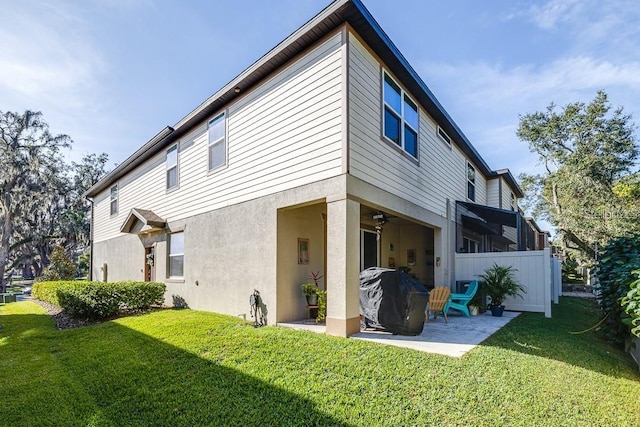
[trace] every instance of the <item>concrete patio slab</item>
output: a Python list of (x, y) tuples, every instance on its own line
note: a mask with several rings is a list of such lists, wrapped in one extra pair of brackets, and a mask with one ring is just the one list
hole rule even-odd
[(494, 317), (489, 312), (468, 318), (460, 316), (449, 316), (447, 324), (442, 317), (425, 323), (422, 334), (418, 336), (402, 336), (384, 332), (366, 330), (351, 337), (379, 343), (403, 347), (426, 352), (440, 354), (455, 357), (461, 357), (501, 328), (521, 313), (515, 312), (504, 312), (503, 317)]
[[(520, 314), (519, 312), (505, 312), (502, 317), (493, 317), (489, 312), (468, 318), (453, 315), (448, 317), (448, 325), (442, 317), (425, 323), (422, 334), (418, 336), (409, 336), (393, 335), (392, 333), (373, 330), (364, 330), (350, 337), (354, 339), (361, 339), (387, 345), (409, 348), (420, 351), (445, 355), (460, 358)], [(311, 321), (301, 321), (303, 322), (279, 323), (278, 326), (301, 330), (306, 330), (321, 333), (325, 332), (324, 325), (318, 325)]]

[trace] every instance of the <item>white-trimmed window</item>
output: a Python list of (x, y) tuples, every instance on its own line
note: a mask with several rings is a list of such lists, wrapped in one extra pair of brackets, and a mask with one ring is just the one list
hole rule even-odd
[(171, 189), (178, 186), (178, 145), (176, 144), (169, 148), (166, 153), (166, 188)]
[(472, 239), (465, 237), (464, 236), (463, 241), (462, 253), (478, 253), (480, 248), (480, 243)]
[(226, 116), (224, 112), (210, 121), (208, 125), (208, 162), (209, 170), (213, 170), (226, 165)]
[(184, 277), (184, 232), (176, 232), (168, 235), (169, 239), (168, 244), (168, 277)]
[(475, 179), (476, 175), (476, 171), (474, 167), (467, 161), (467, 198), (470, 200), (475, 202), (476, 198), (475, 195), (476, 185), (476, 181)]
[(444, 141), (447, 145), (451, 146), (451, 139), (446, 133), (439, 125), (437, 128), (437, 133), (440, 139)]
[(510, 194), (511, 204), (511, 209), (512, 211), (516, 211), (517, 209), (517, 200), (515, 195), (512, 191)]
[(119, 193), (118, 184), (116, 184), (110, 188), (110, 214), (115, 216), (118, 212), (118, 203)]
[(418, 156), (419, 113), (417, 105), (387, 73), (383, 71), (383, 131), (384, 137), (401, 147), (402, 149), (417, 159)]

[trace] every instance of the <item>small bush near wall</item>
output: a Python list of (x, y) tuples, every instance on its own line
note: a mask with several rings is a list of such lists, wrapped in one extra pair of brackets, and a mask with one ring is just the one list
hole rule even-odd
[(118, 282), (112, 283), (81, 281), (58, 281), (54, 282), (43, 282), (35, 284), (32, 293), (33, 297), (61, 307), (65, 312), (73, 316), (90, 319), (100, 319), (113, 316), (124, 310), (138, 310), (147, 309), (154, 305), (161, 305), (164, 299), (165, 284), (155, 282)]
[(121, 298), (121, 302), (124, 307), (129, 310), (143, 310), (155, 305), (161, 305), (164, 301), (164, 295), (166, 287), (163, 283), (153, 282), (141, 282), (127, 281), (125, 282), (117, 282), (116, 285), (118, 286)]

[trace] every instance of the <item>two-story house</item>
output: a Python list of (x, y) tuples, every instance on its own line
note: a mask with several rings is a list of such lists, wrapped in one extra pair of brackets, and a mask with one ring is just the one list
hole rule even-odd
[(304, 319), (308, 314), (300, 287), (315, 272), (321, 272), (328, 295), (327, 334), (346, 336), (359, 331), (359, 271), (370, 266), (406, 267), (427, 286), (456, 283), (453, 274), (454, 252), (517, 250), (519, 220), (517, 200), (523, 194), (509, 170), (492, 170), (359, 0), (336, 0), (177, 123), (165, 128), (87, 192), (93, 202), (92, 231), (92, 277), (101, 280), (155, 280), (167, 283), (167, 303), (186, 303), (189, 307), (234, 315), (248, 314), (252, 290), (260, 290), (270, 323)]

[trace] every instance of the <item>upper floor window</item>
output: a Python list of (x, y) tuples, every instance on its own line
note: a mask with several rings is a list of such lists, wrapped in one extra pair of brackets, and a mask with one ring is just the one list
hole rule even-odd
[(512, 211), (516, 211), (517, 209), (517, 200), (514, 193), (512, 192), (510, 193), (511, 205), (511, 209)]
[(168, 277), (183, 277), (184, 273), (184, 232), (179, 232), (175, 233), (169, 234), (168, 267)]
[(470, 200), (475, 202), (476, 198), (475, 197), (476, 183), (475, 179), (476, 175), (476, 171), (474, 167), (469, 163), (467, 163), (467, 198)]
[(178, 145), (176, 144), (167, 150), (166, 157), (166, 189), (172, 189), (178, 185)]
[(208, 158), (209, 170), (213, 170), (225, 165), (226, 163), (226, 125), (225, 114), (224, 112), (210, 121), (208, 125)]
[(110, 215), (114, 215), (118, 213), (118, 194), (119, 196), (118, 184), (116, 184), (110, 188)]
[(395, 143), (402, 148), (408, 153), (417, 158), (419, 121), (418, 107), (391, 77), (385, 72), (383, 72), (383, 97), (384, 101), (383, 114), (383, 128), (384, 136)]
[(451, 138), (446, 134), (442, 128), (438, 126), (437, 131), (438, 135), (442, 141), (443, 140), (446, 144), (451, 145)]

